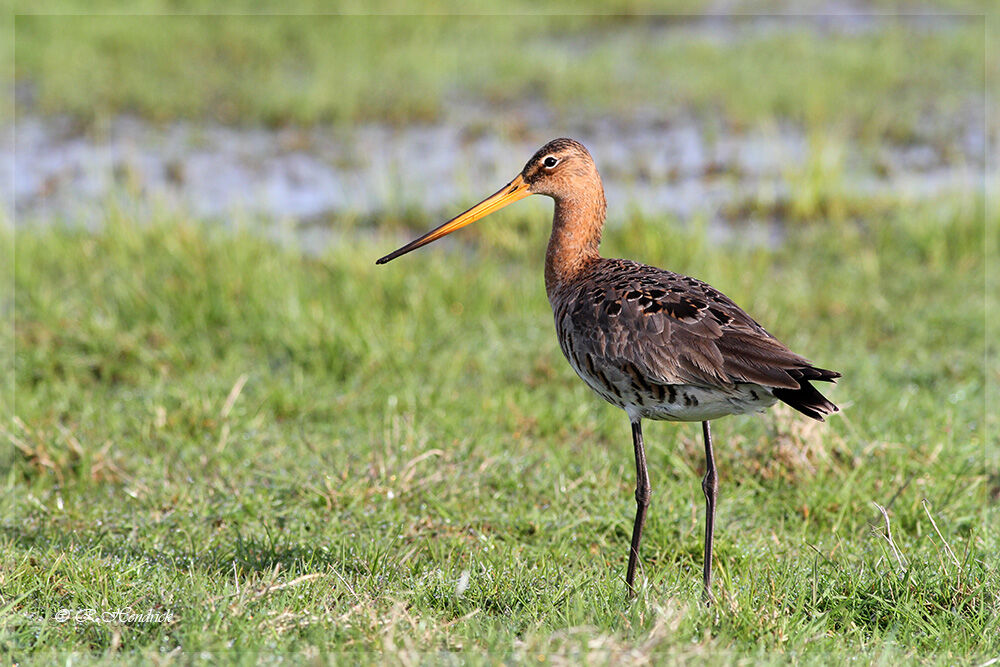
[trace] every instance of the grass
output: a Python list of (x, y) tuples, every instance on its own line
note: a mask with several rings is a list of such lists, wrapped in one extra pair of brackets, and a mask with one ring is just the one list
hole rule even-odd
[[(821, 426), (785, 410), (715, 422), (722, 497), (717, 541), (718, 605), (707, 609), (699, 603), (702, 532), (699, 431), (694, 425), (646, 424), (654, 496), (642, 558), (645, 587), (634, 605), (625, 603), (623, 581), (634, 478), (626, 417), (590, 394), (560, 357), (540, 276), (548, 206), (528, 203), (385, 268), (372, 261), (410, 234), (356, 229), (342, 219), (346, 240), (315, 256), (253, 234), (169, 217), (138, 226), (128, 210), (112, 210), (101, 230), (23, 229), (4, 239), (15, 244), (15, 419), (4, 423), (0, 528), (0, 653), (15, 661), (72, 652), (84, 664), (118, 654), (131, 661), (172, 656), (350, 655), (376, 650), (391, 660), (506, 659), (807, 662), (978, 664), (1000, 652), (998, 487), (985, 455), (997, 442), (986, 417), (984, 355), (986, 298), (996, 309), (996, 271), (985, 285), (986, 256), (998, 256), (982, 202), (952, 197), (919, 206), (899, 202), (866, 219), (832, 219), (793, 226), (779, 249), (710, 245), (698, 228), (684, 230), (668, 219), (639, 220), (608, 232), (603, 249), (705, 278), (728, 293), (794, 348), (845, 376), (830, 393), (845, 411)], [(122, 610), (173, 614), (167, 623), (58, 621), (59, 610)], [(872, 503), (888, 506), (894, 547), (885, 539), (885, 523)]]
[[(5, 370), (0, 462), (0, 658), (14, 662), (276, 661), (291, 655), (330, 660), (604, 662), (982, 664), (1000, 654), (1000, 492), (996, 409), (997, 215), (983, 200), (956, 194), (916, 202), (846, 191), (845, 164), (824, 164), (819, 150), (812, 164), (788, 177), (795, 193), (778, 207), (755, 200), (728, 215), (782, 218), (788, 234), (780, 247), (711, 244), (705, 229), (666, 218), (635, 219), (606, 233), (604, 254), (630, 257), (704, 278), (727, 293), (795, 349), (845, 376), (829, 393), (844, 412), (819, 425), (784, 409), (714, 423), (722, 486), (716, 558), (718, 606), (701, 605), (702, 457), (697, 425), (645, 423), (654, 496), (642, 552), (644, 588), (635, 604), (625, 602), (623, 579), (633, 510), (634, 472), (626, 417), (591, 394), (560, 357), (540, 274), (550, 207), (531, 201), (384, 268), (372, 261), (437, 221), (411, 210), (372, 226), (335, 214), (336, 241), (320, 253), (302, 253), (293, 240), (266, 240), (254, 222), (231, 226), (157, 213), (135, 192), (114, 201), (100, 227), (0, 225), (7, 293), (3, 295)], [(529, 101), (572, 124), (611, 115), (623, 122), (652, 110), (665, 122), (696, 116), (706, 133), (790, 122), (804, 128), (812, 147), (851, 142), (877, 153), (887, 143), (931, 143), (947, 160), (997, 71), (981, 67), (986, 46), (980, 17), (925, 32), (900, 23), (858, 34), (754, 31), (722, 41), (682, 27), (664, 33), (662, 17), (560, 16), (119, 16), (119, 4), (47, 4), (48, 12), (107, 11), (107, 16), (16, 15), (13, 49), (19, 113), (67, 115), (96, 126), (122, 112), (165, 123), (180, 118), (242, 124), (295, 124), (440, 121), (452, 103), (511, 110), (499, 131), (519, 132), (517, 110)], [(87, 610), (161, 614), (158, 622), (87, 618)], [(151, 0), (138, 11), (183, 12), (198, 6)], [(658, 9), (626, 0), (615, 11)]]
[[(408, 16), (360, 15), (222, 16), (176, 15), (190, 6), (150, 1), (136, 9), (152, 15), (114, 16), (114, 3), (99, 8), (67, 1), (46, 6), (46, 16), (26, 7), (14, 19), (18, 111), (70, 115), (88, 123), (126, 112), (161, 121), (186, 118), (244, 124), (335, 124), (350, 128), (361, 122), (424, 122), (442, 119), (451, 104), (464, 116), (466, 102), (512, 111), (525, 99), (554, 112), (558, 120), (651, 114), (665, 123), (688, 116), (716, 118), (734, 128), (790, 120), (811, 131), (843, 133), (870, 141), (905, 141), (952, 136), (970, 107), (980, 108), (986, 79), (984, 17), (957, 17), (937, 29), (919, 29), (902, 19), (878, 30), (822, 35), (802, 21), (779, 31), (751, 31), (721, 38), (710, 30), (689, 29), (685, 12), (697, 11), (698, 3), (675, 5), (671, 14), (636, 16), (578, 15), (579, 6), (554, 4), (540, 14), (534, 3), (506, 7), (523, 15), (447, 15), (456, 7), (444, 2), (431, 7), (446, 15)], [(623, 2), (590, 7), (593, 12), (665, 11), (660, 5)], [(521, 132), (517, 113), (506, 114), (507, 131)], [(329, 12), (331, 6), (306, 4), (298, 11)], [(364, 7), (348, 3), (335, 6), (342, 11), (364, 11)], [(994, 57), (989, 75), (998, 81)]]

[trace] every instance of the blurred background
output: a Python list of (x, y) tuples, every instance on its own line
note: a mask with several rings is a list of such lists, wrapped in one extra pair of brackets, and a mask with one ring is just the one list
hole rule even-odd
[[(16, 149), (7, 143), (0, 187), (9, 212), (24, 226), (57, 220), (98, 223), (109, 198), (126, 197), (130, 204), (221, 220), (291, 221), (311, 249), (344, 241), (336, 235), (345, 217), (376, 223), (420, 212), (444, 214), (507, 181), (539, 144), (565, 134), (582, 140), (596, 156), (607, 186), (612, 219), (636, 213), (706, 220), (721, 236), (750, 223), (754, 239), (774, 240), (789, 217), (810, 217), (841, 196), (928, 198), (944, 192), (967, 192), (982, 184), (987, 137), (983, 16), (941, 13), (950, 7), (928, 4), (921, 13), (893, 14), (893, 4), (828, 3), (805, 15), (782, 15), (794, 6), (774, 5), (774, 14), (725, 15), (748, 10), (738, 3), (684, 3), (659, 14), (657, 5), (635, 2), (552, 5), (548, 14), (528, 5), (509, 8), (522, 15), (412, 15), (180, 16), (198, 5), (147, 2), (144, 16), (74, 15), (19, 15), (16, 19)], [(319, 4), (297, 8), (304, 13), (331, 9)], [(335, 10), (362, 11), (362, 5), (335, 6)], [(451, 5), (440, 3), (429, 9), (446, 14)]]
[[(995, 191), (997, 31), (981, 5), (949, 0), (744, 3), (737, 1), (507, 2), (501, 7), (442, 1), (421, 4), (300, 1), (291, 13), (262, 13), (258, 4), (227, 3), (218, 15), (193, 1), (120, 3), (65, 0), (5, 10), (0, 31), (14, 39), (1, 53), (12, 102), (0, 108), (0, 208), (4, 272), (5, 414), (0, 435), (0, 653), (135, 650), (149, 657), (175, 651), (454, 650), (619, 655), (784, 655), (890, 664), (933, 655), (952, 665), (996, 656), (998, 505), (996, 406), (997, 218)], [(722, 615), (700, 605), (702, 455), (694, 426), (646, 425), (654, 498), (642, 554), (650, 594), (623, 612), (621, 583), (635, 480), (626, 417), (591, 394), (560, 356), (541, 277), (552, 204), (533, 197), (384, 268), (373, 261), (508, 183), (542, 142), (571, 136), (588, 146), (604, 179), (610, 212), (602, 251), (700, 277), (726, 293), (791, 347), (845, 376), (828, 394), (844, 411), (820, 426), (785, 410), (713, 423), (724, 490), (716, 546)], [(51, 622), (56, 610), (114, 606), (177, 612), (174, 623), (124, 626)], [(872, 501), (890, 508), (895, 540), (913, 567), (897, 572)]]

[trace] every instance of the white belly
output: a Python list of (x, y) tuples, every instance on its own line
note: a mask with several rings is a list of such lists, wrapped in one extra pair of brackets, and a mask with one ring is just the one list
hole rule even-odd
[(707, 388), (693, 385), (676, 385), (677, 399), (674, 403), (660, 402), (651, 404), (644, 398), (641, 406), (637, 401), (628, 403), (622, 407), (633, 417), (671, 421), (706, 421), (729, 415), (763, 411), (779, 400), (768, 389), (754, 384), (738, 384), (730, 389)]
[(608, 368), (603, 369), (599, 377), (592, 376), (588, 369), (578, 367), (571, 358), (571, 366), (590, 388), (607, 401), (625, 410), (631, 419), (647, 419), (673, 421), (706, 421), (729, 415), (762, 411), (778, 401), (769, 389), (758, 384), (741, 383), (729, 388), (712, 388), (696, 385), (656, 385), (649, 382), (638, 383), (635, 378)]

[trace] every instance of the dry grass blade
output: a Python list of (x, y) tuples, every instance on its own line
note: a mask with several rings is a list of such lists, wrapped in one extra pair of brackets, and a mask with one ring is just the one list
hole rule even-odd
[(873, 503), (883, 517), (885, 525), (885, 534), (875, 532), (885, 539), (889, 546), (901, 569), (905, 570), (907, 566), (906, 561), (901, 552), (895, 544), (892, 534), (890, 520), (886, 508), (873, 501)]
[(950, 558), (957, 568), (962, 568), (960, 563), (950, 546), (941, 533), (933, 517), (930, 512), (928, 499), (924, 498), (921, 503), (926, 514), (931, 523), (936, 534), (937, 534)]

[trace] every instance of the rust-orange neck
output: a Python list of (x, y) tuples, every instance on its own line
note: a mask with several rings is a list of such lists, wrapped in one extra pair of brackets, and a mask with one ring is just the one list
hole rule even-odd
[(546, 252), (545, 271), (546, 291), (550, 301), (559, 288), (572, 282), (595, 261), (599, 259), (599, 247), (606, 211), (606, 204), (602, 185), (598, 176), (596, 183), (569, 196), (556, 198), (552, 231)]

